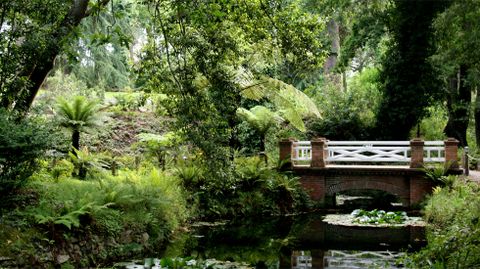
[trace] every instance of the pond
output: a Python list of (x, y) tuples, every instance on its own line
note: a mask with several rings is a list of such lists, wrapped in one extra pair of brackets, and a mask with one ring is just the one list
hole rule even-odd
[[(322, 221), (325, 215), (317, 214), (309, 214), (300, 216), (264, 219), (245, 220), (223, 224), (199, 224), (192, 227), (190, 231), (177, 234), (175, 238), (166, 248), (158, 253), (156, 258), (165, 257), (185, 257), (191, 264), (195, 261), (208, 261), (206, 265), (218, 264), (212, 268), (288, 268), (298, 269), (321, 268), (402, 268), (403, 264), (397, 264), (397, 258), (403, 255), (405, 251), (416, 251), (425, 244), (424, 228), (416, 226), (396, 227), (392, 228), (384, 227), (352, 227), (328, 224)], [(156, 268), (153, 259), (142, 259), (134, 262), (138, 267), (132, 266), (132, 262), (126, 263), (118, 263), (116, 268)], [(217, 261), (229, 261), (223, 263)]]

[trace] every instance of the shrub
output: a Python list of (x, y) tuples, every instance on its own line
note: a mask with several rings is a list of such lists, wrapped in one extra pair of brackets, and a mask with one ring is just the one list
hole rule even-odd
[(44, 127), (45, 123), (35, 119), (26, 118), (18, 120), (4, 110), (0, 110), (0, 205), (7, 206), (15, 195), (15, 192), (27, 182), (28, 177), (34, 173), (37, 167), (36, 159), (44, 154), (47, 148), (51, 146), (53, 142), (51, 131)]
[(377, 82), (378, 72), (377, 68), (367, 68), (349, 80), (349, 88), (346, 92), (334, 87), (327, 87), (321, 91), (317, 91), (315, 98), (318, 107), (322, 108), (322, 113), (323, 119), (315, 119), (307, 122), (307, 134), (311, 137), (319, 136), (328, 138), (334, 140), (363, 140), (368, 139), (370, 131), (374, 124), (376, 113), (381, 97)]
[(120, 92), (113, 95), (116, 100), (117, 104), (122, 110), (127, 111), (133, 111), (138, 110), (138, 109), (146, 104), (148, 97), (149, 96), (141, 92)]
[(410, 268), (477, 268), (480, 263), (480, 187), (476, 182), (469, 183), (461, 182), (457, 180), (451, 188), (445, 188), (437, 187), (434, 191), (433, 195), (428, 199), (425, 211), (425, 216), (430, 225), (427, 234), (428, 245), (418, 253), (408, 256), (407, 260)]
[(287, 173), (278, 172), (275, 167), (266, 165), (262, 158), (257, 156), (253, 157), (236, 157), (234, 161), (235, 166), (233, 180), (210, 178), (205, 171), (207, 170), (198, 163), (186, 163), (178, 167), (177, 175), (191, 195), (191, 202), (197, 204), (199, 211), (199, 216), (207, 219), (228, 218), (232, 218), (245, 216), (274, 215), (290, 213), (306, 209), (309, 205), (308, 197), (299, 183), (298, 179)]
[(449, 173), (450, 165), (446, 165), (440, 164), (441, 165), (437, 165), (430, 167), (424, 167), (423, 169), (425, 173), (425, 177), (440, 185), (450, 188), (453, 186), (457, 179), (457, 175), (449, 175)]
[(57, 162), (55, 162), (53, 167), (51, 170), (51, 176), (56, 180), (57, 180), (62, 177), (63, 178), (70, 176), (74, 171), (74, 164), (66, 159), (62, 159)]
[[(427, 116), (423, 118), (419, 124), (421, 137), (425, 140), (445, 140), (446, 136), (443, 130), (447, 123), (448, 119), (447, 110), (441, 105), (440, 104), (427, 108)], [(417, 128), (412, 128), (410, 135), (412, 137), (416, 137)]]
[[(39, 193), (38, 203), (31, 205), (22, 212), (11, 212), (0, 220), (0, 228), (3, 223), (12, 223), (2, 228), (8, 229), (8, 233), (1, 233), (0, 256), (15, 257), (21, 268), (41, 268), (31, 263), (35, 260), (42, 259), (42, 268), (47, 267), (49, 262), (55, 263), (54, 259), (45, 262), (44, 257), (65, 253), (70, 256), (70, 261), (77, 268), (84, 268), (127, 256), (142, 255), (159, 248), (178, 226), (185, 221), (189, 215), (184, 192), (176, 178), (153, 168), (136, 171), (121, 170), (116, 177), (103, 173), (100, 180), (91, 180), (87, 181), (61, 177), (56, 181), (39, 179), (31, 182), (29, 187)], [(15, 241), (16, 247), (9, 245), (8, 241)], [(78, 245), (80, 250), (71, 248)], [(29, 239), (39, 237), (34, 242)]]

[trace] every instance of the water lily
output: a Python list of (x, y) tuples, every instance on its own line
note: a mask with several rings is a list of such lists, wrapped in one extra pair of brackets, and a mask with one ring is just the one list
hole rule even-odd
[(197, 261), (193, 259), (191, 260), (186, 261), (186, 265), (189, 266), (195, 266), (197, 263)]

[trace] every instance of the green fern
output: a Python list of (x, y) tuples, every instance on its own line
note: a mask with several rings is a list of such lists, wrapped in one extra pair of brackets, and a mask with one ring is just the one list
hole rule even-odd
[(111, 203), (107, 203), (103, 205), (99, 205), (93, 202), (89, 202), (82, 205), (78, 208), (74, 209), (66, 207), (67, 212), (64, 214), (59, 216), (45, 215), (40, 213), (34, 214), (34, 218), (38, 224), (47, 224), (62, 225), (69, 229), (73, 227), (80, 228), (80, 216), (91, 214), (95, 212), (106, 208), (114, 204)]
[(248, 110), (240, 107), (237, 111), (237, 116), (241, 118), (242, 120), (246, 121), (263, 136), (269, 129), (276, 125), (284, 119), (278, 115), (278, 114), (263, 106), (256, 106)]
[(279, 113), (295, 128), (303, 132), (306, 131), (303, 119), (309, 117), (321, 117), (320, 112), (315, 104), (307, 95), (295, 88), (295, 87), (280, 80), (264, 76), (259, 79), (255, 79), (251, 73), (244, 69), (237, 70), (236, 81), (243, 89), (241, 93), (243, 97), (257, 101), (265, 98), (272, 102), (276, 106)]
[(87, 128), (93, 127), (99, 125), (98, 107), (96, 102), (87, 100), (84, 96), (75, 96), (70, 102), (62, 98), (58, 99), (58, 112), (57, 112), (60, 117), (60, 125), (66, 128), (73, 130), (81, 131)]
[(57, 112), (59, 118), (61, 126), (71, 130), (72, 132), (72, 147), (78, 150), (80, 141), (80, 132), (84, 131), (85, 129), (100, 125), (101, 115), (98, 111), (98, 107), (96, 102), (87, 100), (84, 96), (75, 96), (70, 102), (62, 98), (58, 99)]
[(265, 136), (268, 131), (279, 123), (283, 121), (283, 118), (278, 115), (278, 114), (263, 106), (255, 106), (249, 110), (242, 108), (238, 108), (236, 113), (238, 117), (245, 121), (256, 130), (261, 137), (261, 141), (260, 150), (263, 151), (265, 150)]

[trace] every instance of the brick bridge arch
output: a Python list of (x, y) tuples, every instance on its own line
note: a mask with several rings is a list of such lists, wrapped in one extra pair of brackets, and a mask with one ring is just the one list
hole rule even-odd
[(369, 189), (383, 191), (395, 195), (402, 203), (405, 207), (415, 206), (423, 200), (426, 194), (430, 193), (434, 186), (434, 182), (423, 177), (425, 172), (420, 169), (405, 168), (399, 167), (394, 168), (390, 167), (328, 167), (322, 168), (300, 167), (293, 167), (293, 173), (300, 177), (300, 182), (313, 200), (324, 206), (334, 206), (334, 199), (330, 199), (341, 191)]
[(344, 191), (351, 190), (378, 190), (386, 192), (391, 194), (397, 197), (402, 203), (402, 204), (409, 205), (410, 201), (410, 192), (409, 188), (405, 188), (405, 180), (395, 180), (378, 178), (353, 179), (345, 177), (344, 180), (338, 179), (333, 182), (329, 182), (327, 179), (326, 191), (325, 196), (334, 196), (339, 193)]

